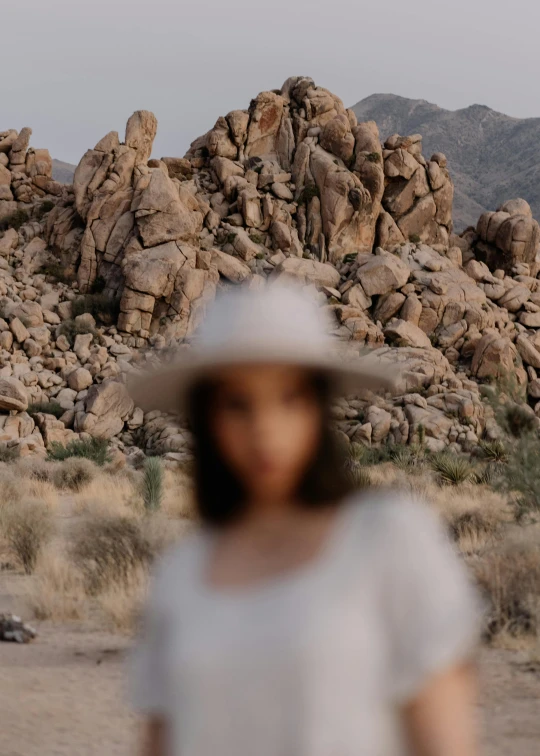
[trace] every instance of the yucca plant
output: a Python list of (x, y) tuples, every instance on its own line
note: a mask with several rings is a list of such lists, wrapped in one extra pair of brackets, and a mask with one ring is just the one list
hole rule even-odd
[(145, 462), (143, 472), (142, 493), (145, 510), (151, 512), (158, 510), (161, 506), (164, 494), (164, 473), (161, 461), (158, 457), (149, 457)]
[(475, 472), (473, 465), (467, 459), (445, 452), (433, 456), (431, 463), (432, 469), (438, 474), (440, 482), (446, 485), (458, 485), (467, 482), (473, 481)]
[(506, 446), (501, 439), (496, 439), (489, 441), (480, 441), (479, 446), (484, 457), (493, 462), (498, 463), (502, 463), (508, 461), (508, 451)]

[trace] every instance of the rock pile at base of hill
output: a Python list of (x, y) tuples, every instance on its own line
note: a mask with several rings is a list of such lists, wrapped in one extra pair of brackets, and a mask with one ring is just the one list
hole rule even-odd
[(423, 158), (420, 135), (392, 136), (381, 145), (376, 123), (359, 123), (339, 98), (304, 77), (292, 77), (279, 90), (260, 93), (246, 110), (231, 111), (193, 143), (185, 157), (150, 158), (158, 121), (147, 111), (138, 111), (128, 120), (123, 141), (112, 131), (81, 158), (72, 185), (55, 194), (44, 179), (49, 175), (45, 158), (38, 160), (28, 147), (28, 135), (0, 134), (0, 165), (10, 173), (9, 190), (16, 210), (25, 210), (28, 222), (0, 230), (0, 443), (18, 447), (21, 453), (45, 453), (47, 446), (89, 436), (105, 438), (135, 461), (143, 450), (179, 461), (190, 459), (190, 433), (181, 419), (135, 408), (124, 387), (126, 374), (157, 362), (181, 343), (187, 350), (207, 306), (220, 288), (290, 279), (314, 289), (333, 319), (333, 331), (353, 355), (366, 348), (377, 350), (380, 358), (398, 366), (404, 379), (396, 397), (369, 395), (340, 400), (334, 409), (337, 428), (349, 440), (368, 444), (425, 442), (430, 449), (472, 450), (481, 438), (493, 438), (498, 433), (491, 408), (482, 401), (483, 384), (511, 374), (527, 393), (530, 415), (540, 425), (540, 267), (538, 226), (524, 200), (511, 200), (459, 237), (452, 233), (453, 188), (444, 154)]

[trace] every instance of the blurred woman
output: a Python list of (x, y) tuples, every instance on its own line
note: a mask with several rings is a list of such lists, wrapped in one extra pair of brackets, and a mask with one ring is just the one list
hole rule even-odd
[(137, 404), (150, 409), (187, 408), (195, 441), (196, 497), (201, 526), (164, 557), (157, 568), (133, 662), (133, 698), (145, 721), (141, 749), (142, 756), (453, 756), (476, 755), (474, 717), (475, 681), (471, 662), (477, 630), (475, 597), (463, 568), (435, 518), (426, 508), (395, 492), (354, 492), (328, 415), (334, 395), (390, 386), (392, 367), (376, 368), (373, 361), (344, 362), (336, 358), (319, 309), (300, 292), (275, 286), (258, 292), (243, 291), (221, 297), (209, 312), (196, 345), (181, 362), (139, 381), (133, 390)]

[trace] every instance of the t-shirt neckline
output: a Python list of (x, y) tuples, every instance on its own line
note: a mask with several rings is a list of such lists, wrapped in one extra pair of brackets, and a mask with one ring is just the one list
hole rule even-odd
[(310, 581), (322, 573), (337, 560), (349, 530), (349, 522), (357, 506), (356, 496), (347, 498), (337, 505), (338, 510), (330, 529), (319, 551), (315, 556), (295, 567), (275, 575), (244, 586), (219, 588), (211, 585), (205, 576), (214, 540), (214, 533), (209, 530), (201, 532), (201, 545), (196, 567), (196, 580), (200, 594), (209, 598), (225, 601), (244, 601), (266, 596)]

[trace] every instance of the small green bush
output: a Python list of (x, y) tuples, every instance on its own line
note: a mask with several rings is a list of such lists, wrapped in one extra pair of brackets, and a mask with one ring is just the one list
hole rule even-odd
[(69, 319), (64, 321), (63, 321), (58, 330), (58, 333), (66, 336), (70, 344), (73, 345), (76, 335), (81, 334), (92, 333), (96, 338), (96, 331), (88, 326), (77, 323), (74, 319)]
[(6, 216), (0, 220), (0, 231), (4, 231), (11, 228), (18, 230), (29, 220), (29, 215), (27, 211), (18, 208), (15, 212), (8, 216)]
[(68, 274), (63, 266), (58, 262), (49, 262), (42, 266), (39, 271), (43, 275), (53, 278), (58, 282), (70, 285), (74, 282), (75, 278), (73, 274)]
[(100, 294), (104, 291), (106, 284), (104, 277), (98, 275), (94, 281), (91, 286), (90, 293), (94, 295), (96, 294)]
[(508, 458), (508, 451), (504, 442), (500, 439), (496, 439), (491, 441), (483, 440), (479, 441), (479, 447), (483, 456), (493, 462), (500, 463), (506, 462)]
[(51, 211), (55, 206), (54, 202), (50, 200), (45, 200), (38, 208), (36, 212), (36, 216), (40, 221), (44, 216), (44, 215)]
[(58, 402), (54, 401), (46, 402), (38, 402), (30, 404), (27, 411), (30, 416), (34, 416), (39, 413), (48, 414), (52, 415), (58, 419), (65, 413), (65, 411)]
[(357, 256), (357, 253), (352, 252), (354, 253), (349, 253), (344, 256), (343, 261), (345, 263), (351, 263), (355, 261)]
[(71, 457), (65, 460), (55, 468), (53, 475), (53, 482), (57, 488), (76, 492), (81, 490), (90, 483), (96, 477), (96, 466), (90, 459), (84, 458)]
[(382, 160), (382, 156), (377, 152), (371, 152), (366, 156), (367, 160), (373, 163), (378, 163)]
[(32, 573), (35, 567), (38, 556), (43, 546), (50, 538), (52, 531), (52, 520), (50, 512), (42, 502), (31, 500), (25, 500), (3, 508), (0, 516), (2, 525), (2, 529), (9, 546), (20, 562), (24, 570), (28, 574)]
[(473, 465), (465, 458), (446, 452), (442, 452), (433, 456), (431, 463), (432, 469), (437, 473), (441, 483), (447, 485), (458, 485), (467, 482), (472, 482), (475, 471)]
[(164, 494), (164, 473), (161, 461), (158, 457), (149, 457), (145, 462), (143, 472), (142, 494), (145, 510), (150, 512), (158, 510), (161, 506)]
[(79, 315), (88, 313), (92, 315), (95, 319), (109, 324), (117, 321), (120, 310), (120, 299), (117, 297), (111, 297), (101, 292), (84, 295), (76, 298), (72, 303), (72, 317), (74, 318)]
[(78, 439), (71, 441), (65, 446), (57, 442), (53, 442), (48, 449), (48, 460), (63, 461), (72, 457), (83, 458), (95, 463), (99, 466), (103, 466), (110, 461), (108, 449), (108, 441), (105, 439), (92, 437), (88, 440)]
[(421, 239), (419, 235), (417, 234), (412, 234), (409, 236), (409, 240), (411, 243), (418, 244), (421, 242)]
[(312, 198), (316, 197), (320, 197), (320, 192), (318, 187), (315, 183), (310, 183), (305, 186), (302, 190), (299, 196), (298, 201), (299, 204), (307, 204)]
[(233, 245), (237, 235), (236, 233), (231, 232), (226, 235), (225, 240), (225, 244), (229, 244)]

